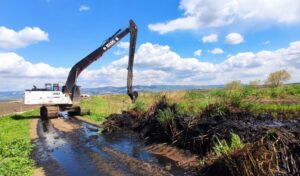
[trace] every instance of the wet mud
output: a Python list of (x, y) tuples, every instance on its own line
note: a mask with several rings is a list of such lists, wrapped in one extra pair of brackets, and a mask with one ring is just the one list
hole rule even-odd
[[(271, 114), (266, 113), (255, 115), (246, 109), (215, 104), (209, 106), (196, 116), (190, 117), (179, 112), (175, 104), (169, 104), (164, 98), (146, 112), (142, 113), (134, 110), (124, 112), (121, 114), (114, 114), (110, 115), (104, 125), (104, 132), (111, 134), (125, 130), (131, 130), (136, 132), (150, 145), (154, 145), (154, 147), (149, 147), (148, 151), (165, 156), (175, 161), (178, 166), (183, 166), (189, 170), (188, 175), (292, 175), (299, 175), (300, 171), (300, 124), (299, 117), (291, 120), (273, 118)], [(234, 151), (217, 157), (214, 148), (219, 140), (231, 144), (231, 133), (237, 134), (245, 145)], [(175, 148), (190, 152), (196, 156), (190, 155), (188, 158), (172, 155), (179, 152), (175, 150), (173, 152), (171, 148)], [(163, 143), (168, 144), (167, 146), (159, 147)]]
[(32, 157), (37, 161), (37, 166), (43, 168), (45, 175), (70, 175), (74, 176), (79, 175), (161, 175), (183, 175), (187, 171), (177, 166), (177, 163), (165, 157), (147, 151), (144, 143), (136, 133), (129, 131), (120, 133), (108, 134), (100, 134), (98, 127), (73, 119), (68, 120), (56, 119), (52, 119), (46, 122), (37, 121), (37, 138), (32, 141), (36, 146)]

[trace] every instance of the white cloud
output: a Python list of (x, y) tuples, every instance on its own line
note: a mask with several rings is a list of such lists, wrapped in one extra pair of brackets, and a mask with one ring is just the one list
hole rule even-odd
[(202, 52), (202, 51), (203, 50), (199, 49), (195, 51), (194, 54), (196, 56), (201, 56)]
[[(269, 73), (279, 70), (285, 69), (292, 74), (292, 82), (300, 82), (300, 66), (300, 41), (290, 43), (287, 48), (283, 48), (273, 51), (261, 51), (256, 53), (248, 52), (238, 53), (227, 58), (223, 62), (215, 64), (207, 62), (203, 62), (193, 58), (184, 58), (171, 50), (169, 46), (146, 43), (143, 44), (137, 49), (134, 67), (134, 85), (141, 85), (165, 84), (182, 85), (200, 85), (223, 84), (233, 80), (242, 80), (243, 84), (251, 80), (264, 80)], [(57, 68), (44, 63), (32, 63), (15, 53), (0, 53), (0, 81), (7, 84), (0, 84), (0, 90), (23, 89), (30, 88), (34, 85), (41, 85), (46, 82), (64, 82), (68, 74), (69, 68)], [(83, 87), (112, 86), (122, 86), (126, 85), (128, 56), (124, 56), (108, 65), (97, 69), (88, 69), (82, 72), (77, 83)]]
[(120, 42), (117, 44), (117, 48), (118, 48), (115, 52), (114, 50), (114, 54), (118, 56), (123, 55), (127, 53), (128, 53), (130, 43), (128, 42)]
[(220, 48), (215, 48), (210, 52), (213, 54), (223, 54), (225, 52)]
[(43, 41), (48, 41), (48, 33), (45, 32), (38, 27), (26, 27), (19, 31), (15, 31), (12, 29), (6, 28), (8, 27), (1, 26), (0, 29), (0, 48), (7, 49), (13, 49), (22, 48), (27, 46), (31, 44), (37, 43)]
[(218, 35), (216, 34), (210, 34), (212, 35), (203, 36), (202, 38), (202, 42), (205, 43), (211, 43), (219, 41), (218, 40)]
[(90, 9), (90, 7), (85, 5), (81, 5), (79, 8), (79, 10), (80, 12), (85, 11), (89, 11)]
[(227, 35), (226, 38), (226, 43), (231, 44), (239, 44), (245, 41), (244, 40), (244, 39), (242, 35), (238, 33), (231, 33)]
[(178, 18), (164, 22), (152, 24), (148, 26), (150, 30), (158, 32), (162, 34), (178, 30), (193, 30), (210, 27), (220, 27), (240, 22), (248, 22), (252, 21), (274, 23), (298, 23), (300, 20), (300, 16), (298, 15), (300, 10), (300, 1), (294, 0), (251, 0), (253, 1), (245, 0), (213, 0), (215, 1), (207, 0), (181, 0), (178, 8), (184, 12), (182, 16)]
[(267, 40), (262, 43), (265, 45), (267, 45), (271, 43), (271, 41), (269, 40)]
[(128, 50), (129, 48), (130, 43), (128, 42), (119, 42), (117, 45), (118, 48), (124, 49)]
[(8, 52), (6, 53), (0, 53), (0, 76), (3, 77), (26, 77), (31, 78), (29, 77), (44, 78), (59, 78), (66, 77), (69, 69), (63, 68), (56, 68), (44, 63), (41, 63), (33, 64), (25, 60), (24, 58), (13, 52)]

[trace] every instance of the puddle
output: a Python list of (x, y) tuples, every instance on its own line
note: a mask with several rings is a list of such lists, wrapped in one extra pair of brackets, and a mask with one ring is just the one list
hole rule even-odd
[[(152, 154), (145, 150), (145, 145), (143, 141), (139, 138), (138, 134), (135, 133), (130, 131), (116, 132), (108, 134), (99, 134), (96, 132), (89, 129), (92, 129), (89, 124), (84, 123), (80, 124), (84, 127), (84, 131), (87, 138), (91, 138), (92, 136), (98, 135), (96, 140), (92, 142), (89, 142), (88, 146), (92, 146), (94, 145), (90, 143), (92, 143), (114, 149), (121, 152), (126, 154), (139, 160), (160, 165), (160, 166), (164, 166), (171, 167), (170, 173), (174, 174), (175, 175), (183, 175), (185, 172), (185, 170), (177, 166), (175, 162), (165, 157), (158, 155)], [(100, 152), (104, 156), (107, 154), (103, 153), (97, 147), (99, 154)], [(101, 131), (101, 129), (98, 130)]]
[(99, 172), (90, 159), (84, 153), (79, 150), (68, 144), (66, 144), (56, 149), (52, 152), (53, 154), (54, 159), (57, 160), (59, 165), (62, 166), (66, 174), (72, 176), (92, 175), (98, 175), (95, 173), (99, 173)]
[[(115, 169), (126, 175), (136, 175), (133, 168), (128, 168), (128, 163), (130, 164), (130, 158), (132, 157), (144, 162), (161, 166), (163, 168), (170, 167), (169, 173), (176, 175), (183, 175), (186, 171), (176, 166), (175, 162), (161, 156), (152, 154), (145, 150), (145, 146), (136, 133), (130, 132), (103, 134), (98, 134), (97, 129), (95, 127), (85, 123), (80, 123), (83, 128), (75, 130), (71, 132), (65, 133), (55, 129), (51, 123), (47, 124), (43, 124), (39, 123), (40, 127), (43, 129), (40, 137), (47, 149), (48, 156), (55, 160), (66, 175), (74, 176), (85, 175), (113, 175)], [(123, 160), (106, 151), (111, 150), (126, 154), (131, 157), (129, 157)], [(136, 174), (140, 176), (145, 174)]]

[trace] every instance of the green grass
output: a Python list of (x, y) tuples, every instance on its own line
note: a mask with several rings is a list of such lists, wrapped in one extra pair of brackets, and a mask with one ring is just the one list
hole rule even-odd
[(83, 117), (91, 120), (97, 122), (102, 123), (109, 114), (108, 107), (108, 102), (104, 99), (100, 97), (92, 97), (87, 100), (81, 102), (80, 105), (83, 108), (88, 109), (92, 112), (91, 113), (90, 115), (84, 115)]
[(166, 108), (168, 109), (160, 110), (159, 110), (157, 119), (159, 123), (163, 126), (165, 126), (169, 124), (172, 120), (174, 117), (174, 115), (170, 108)]
[(204, 99), (208, 97), (209, 96), (202, 91), (203, 90), (191, 90), (186, 92), (184, 97), (187, 99), (197, 99), (204, 98)]
[[(90, 109), (92, 113), (91, 115), (83, 116), (96, 122), (102, 123), (109, 114), (116, 113), (120, 113), (125, 110), (136, 108), (143, 112), (147, 110), (163, 96), (166, 96), (169, 103), (176, 103), (178, 107), (178, 111), (184, 114), (194, 116), (198, 116), (202, 111), (205, 108), (210, 104), (220, 104), (226, 105), (230, 104), (236, 107), (248, 108), (252, 111), (259, 113), (265, 111), (286, 111), (300, 111), (299, 107), (300, 101), (300, 84), (283, 85), (279, 87), (274, 88), (254, 86), (247, 86), (239, 85), (237, 81), (236, 84), (217, 89), (201, 90), (179, 91), (171, 91), (155, 93), (140, 93), (136, 103), (133, 105), (127, 95), (110, 95), (91, 97), (82, 101), (80, 105), (84, 108)], [(277, 103), (277, 100), (287, 100), (293, 103)]]
[(147, 111), (147, 108), (144, 101), (139, 99), (135, 102), (135, 103), (131, 105), (130, 109), (134, 109), (140, 112), (144, 112)]
[(216, 139), (215, 146), (213, 148), (214, 153), (218, 156), (225, 155), (227, 155), (235, 151), (244, 147), (245, 145), (241, 140), (239, 136), (237, 134), (231, 133), (230, 134), (230, 144), (228, 144), (225, 140), (221, 140), (221, 142), (217, 137)]
[(34, 161), (30, 157), (33, 147), (30, 140), (30, 136), (29, 132), (30, 128), (30, 119), (39, 113), (36, 111), (32, 111), (30, 112), (24, 113), (20, 115), (11, 115), (5, 116), (0, 118), (0, 175), (7, 176), (26, 176), (32, 175), (34, 167)]

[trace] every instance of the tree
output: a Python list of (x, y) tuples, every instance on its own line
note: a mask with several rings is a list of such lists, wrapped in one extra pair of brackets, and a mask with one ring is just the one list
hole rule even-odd
[(269, 85), (273, 87), (277, 87), (287, 81), (291, 78), (290, 74), (285, 70), (281, 70), (274, 72), (269, 74), (269, 75), (266, 81), (267, 85)]

